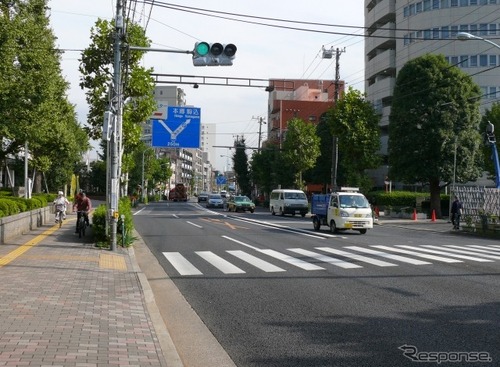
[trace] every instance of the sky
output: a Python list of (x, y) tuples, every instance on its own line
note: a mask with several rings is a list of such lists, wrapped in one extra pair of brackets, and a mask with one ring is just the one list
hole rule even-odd
[[(162, 52), (148, 52), (143, 60), (143, 66), (154, 69), (154, 73), (180, 75), (254, 79), (335, 79), (335, 59), (322, 59), (322, 48), (346, 50), (340, 56), (340, 79), (357, 90), (364, 91), (364, 46), (363, 29), (364, 15), (363, 0), (317, 0), (313, 3), (295, 0), (220, 0), (214, 1), (192, 0), (147, 0), (127, 1), (127, 6), (134, 10), (129, 15), (145, 28), (147, 36), (152, 42), (151, 48), (184, 51), (193, 50), (195, 42), (204, 41), (236, 44), (237, 51), (233, 66), (221, 67), (194, 67), (190, 54)], [(258, 146), (259, 116), (267, 120), (268, 93), (262, 88), (201, 85), (196, 89), (191, 85), (177, 85), (185, 91), (187, 104), (201, 108), (201, 123), (217, 124), (216, 147), (216, 161), (212, 162), (217, 170), (224, 170), (228, 159), (221, 156), (233, 154), (226, 146), (232, 146), (236, 137), (244, 136), (247, 146), (254, 147)], [(69, 100), (76, 106), (79, 122), (85, 125), (88, 109), (84, 92), (79, 86), (79, 52), (90, 45), (90, 30), (98, 18), (111, 20), (116, 12), (116, 0), (48, 0), (51, 26), (57, 39), (56, 47), (65, 51), (62, 56), (61, 65), (64, 77), (70, 83)], [(200, 15), (201, 9), (210, 10), (215, 17)], [(267, 138), (267, 125), (262, 125), (262, 141)], [(173, 5), (183, 6), (183, 11), (172, 9)], [(280, 27), (263, 26), (255, 23), (273, 24)], [(93, 152), (90, 159), (96, 158), (97, 154)], [(274, 19), (287, 20), (279, 23)], [(314, 30), (301, 31), (296, 28)], [(238, 19), (246, 22), (230, 20)]]

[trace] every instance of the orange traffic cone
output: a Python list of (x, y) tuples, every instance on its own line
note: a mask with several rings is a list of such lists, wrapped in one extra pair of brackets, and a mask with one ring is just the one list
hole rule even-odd
[(417, 219), (417, 212), (415, 207), (414, 210), (412, 217), (412, 220), (416, 221)]
[(435, 209), (432, 210), (431, 221), (434, 222), (436, 221), (436, 216)]

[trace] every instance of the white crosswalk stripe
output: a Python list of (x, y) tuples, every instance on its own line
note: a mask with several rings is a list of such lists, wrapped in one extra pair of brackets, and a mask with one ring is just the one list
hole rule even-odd
[(359, 261), (382, 267), (387, 267), (398, 266), (395, 264), (391, 263), (376, 259), (375, 259), (361, 255), (327, 247), (316, 247), (315, 249), (326, 252), (334, 254), (353, 259)]
[(291, 248), (290, 251), (306, 256), (310, 257), (319, 261), (332, 264), (333, 265), (348, 269), (351, 268), (361, 268), (361, 266), (351, 263), (338, 259), (327, 256), (307, 250), (302, 249), (298, 248)]
[(437, 254), (449, 256), (451, 257), (464, 259), (473, 261), (482, 262), (492, 262), (492, 260), (484, 259), (476, 257), (458, 254), (449, 252), (450, 251), (442, 251), (428, 248), (420, 247), (405, 245), (397, 245), (398, 247), (407, 248), (414, 250), (420, 251)]
[(370, 254), (402, 262), (409, 263), (415, 265), (427, 265), (432, 263), (415, 259), (414, 259), (398, 255), (391, 254), (380, 251), (360, 247), (356, 246), (349, 246), (345, 248), (347, 248), (353, 250)]
[(324, 268), (310, 263), (294, 257), (281, 253), (277, 251), (268, 249), (263, 249), (265, 250), (260, 250), (260, 252), (290, 264), (298, 267), (305, 270), (325, 270)]
[(196, 251), (195, 253), (217, 268), (225, 274), (241, 274), (246, 272), (237, 267), (226, 260), (222, 258), (210, 251)]
[[(301, 256), (298, 258), (272, 249), (261, 249), (248, 245), (249, 251), (258, 253), (257, 255), (241, 250), (225, 250), (226, 253), (261, 271), (268, 273), (286, 272), (288, 270), (259, 257), (258, 254), (265, 255), (280, 261), (307, 271), (325, 270), (327, 269), (312, 262), (318, 262), (346, 269), (364, 268), (360, 262), (379, 267), (391, 267), (400, 266), (400, 264), (379, 260), (382, 258), (415, 265), (427, 265), (433, 263), (416, 259), (421, 258), (438, 262), (451, 263), (462, 263), (466, 260), (480, 262), (492, 262), (500, 259), (500, 248), (489, 246), (469, 245), (465, 246), (451, 245), (438, 246), (434, 245), (413, 246), (407, 245), (397, 245), (393, 247), (385, 245), (373, 245), (368, 248), (357, 246), (344, 246), (352, 252), (330, 247), (314, 247), (316, 251), (300, 248), (288, 248), (287, 250)], [(195, 251), (194, 253), (224, 274), (244, 274), (246, 271), (211, 251)], [(162, 252), (165, 257), (181, 276), (198, 276), (204, 274), (198, 268), (179, 252)], [(337, 256), (328, 256), (323, 253), (331, 254)], [(399, 256), (403, 254), (409, 256)]]
[(266, 272), (283, 272), (287, 270), (285, 270), (268, 262), (261, 259), (257, 257), (240, 250), (228, 250), (227, 252), (232, 255), (237, 257), (242, 260)]
[(380, 245), (374, 245), (373, 247), (384, 250), (400, 253), (411, 255), (428, 259), (433, 260), (449, 263), (458, 263), (463, 262), (460, 260), (447, 258), (430, 254), (424, 254), (413, 251), (396, 248), (388, 246)]
[(163, 254), (166, 258), (174, 267), (178, 271), (180, 275), (202, 275), (202, 273), (195, 267), (183, 256), (178, 252), (163, 252)]

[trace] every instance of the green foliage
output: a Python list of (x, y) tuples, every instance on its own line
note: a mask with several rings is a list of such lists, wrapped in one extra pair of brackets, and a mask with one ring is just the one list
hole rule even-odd
[[(380, 148), (380, 138), (379, 117), (370, 102), (366, 100), (363, 94), (349, 86), (349, 89), (338, 102), (336, 108), (331, 109), (328, 113), (328, 119), (331, 131), (330, 137), (335, 136), (338, 140), (338, 161), (337, 186), (350, 186), (369, 187), (368, 178), (365, 173), (365, 169), (377, 168), (380, 163), (380, 157), (377, 153)], [(330, 157), (332, 156), (330, 148)]]
[[(118, 228), (119, 228), (117, 239), (117, 243), (118, 242), (125, 247), (132, 245), (135, 239), (132, 235), (134, 229), (132, 212), (131, 209), (131, 200), (127, 197), (122, 197), (119, 202), (119, 210), (120, 216)], [(123, 231), (122, 225), (125, 226)], [(122, 215), (124, 217), (122, 220)]]
[(17, 214), (21, 212), (20, 208), (17, 202), (11, 198), (8, 199), (4, 198), (0, 198), (0, 210), (7, 216), (13, 215)]
[(299, 189), (303, 189), (304, 185), (302, 178), (302, 173), (307, 170), (313, 167), (320, 153), (320, 139), (316, 134), (316, 126), (310, 123), (307, 123), (301, 119), (297, 118), (293, 118), (292, 120), (288, 121), (286, 137), (283, 143), (283, 157), (289, 166), (293, 168), (293, 172), (295, 176), (295, 187)]
[(102, 204), (95, 208), (92, 214), (92, 229), (94, 240), (98, 245), (100, 247), (105, 247), (109, 246), (108, 242), (108, 238), (106, 235), (106, 220), (107, 210), (105, 204)]
[[(406, 183), (417, 183), (430, 184), (431, 208), (435, 209), (440, 218), (440, 182), (450, 183), (453, 179), (453, 172), (456, 172), (456, 182), (465, 182), (474, 180), (480, 176), (482, 168), (482, 156), (479, 152), (481, 139), (478, 130), (480, 119), (479, 105), (480, 89), (466, 73), (446, 62), (444, 56), (428, 54), (409, 61), (399, 72), (394, 90), (389, 127), (389, 178)], [(455, 140), (456, 144), (456, 171), (454, 169)]]
[[(47, 181), (51, 188), (55, 188), (55, 182), (59, 177), (60, 183), (66, 183), (71, 174), (74, 162), (80, 159), (81, 154), (88, 147), (88, 140), (79, 126), (73, 106), (68, 101), (67, 93), (69, 86), (62, 76), (60, 65), (60, 55), (55, 46), (55, 37), (49, 25), (49, 19), (46, 14), (47, 0), (14, 0), (2, 5), (4, 11), (0, 11), (0, 32), (1, 36), (0, 59), (1, 78), (0, 89), (0, 136), (5, 138), (3, 148), (0, 152), (0, 162), (4, 162), (5, 158), (20, 152), (27, 142), (32, 157), (29, 163), (39, 173), (46, 172)], [(35, 180), (35, 191), (42, 190), (38, 185), (41, 181)]]
[(246, 147), (245, 140), (243, 137), (242, 139), (235, 142), (235, 152), (233, 156), (233, 164), (237, 182), (238, 188), (241, 194), (249, 196), (251, 195), (251, 185), (249, 167), (248, 162), (248, 158), (245, 151)]
[(372, 204), (381, 207), (391, 206), (392, 207), (415, 207), (417, 198), (422, 197), (422, 193), (403, 191), (394, 191), (390, 192), (378, 191), (368, 193), (367, 197)]

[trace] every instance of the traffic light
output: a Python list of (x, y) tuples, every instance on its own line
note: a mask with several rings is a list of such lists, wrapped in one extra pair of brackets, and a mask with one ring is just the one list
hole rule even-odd
[(231, 66), (233, 62), (237, 48), (234, 44), (228, 44), (214, 43), (210, 44), (206, 42), (196, 42), (193, 52), (193, 66)]

